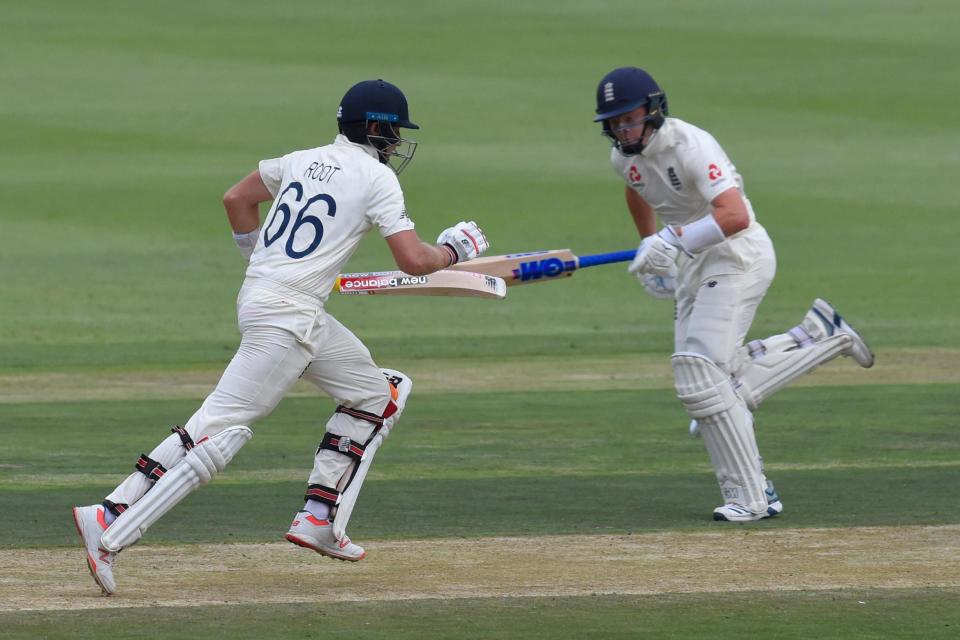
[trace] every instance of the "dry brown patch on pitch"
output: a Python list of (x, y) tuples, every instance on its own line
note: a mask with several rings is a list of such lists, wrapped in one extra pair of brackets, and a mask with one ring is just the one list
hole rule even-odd
[[(416, 394), (501, 391), (624, 390), (673, 387), (673, 378), (668, 355), (627, 354), (576, 358), (556, 356), (486, 359), (421, 359), (387, 363), (408, 373), (415, 380)], [(222, 369), (169, 371), (0, 374), (0, 403), (93, 400), (121, 400), (204, 397), (212, 390), (219, 378)], [(960, 383), (960, 349), (893, 349), (879, 352), (876, 367), (866, 371), (844, 358), (798, 380), (797, 386), (894, 384)], [(300, 382), (291, 395), (309, 396), (320, 393), (309, 384)]]
[(377, 542), (367, 544), (369, 557), (356, 565), (333, 561), (286, 543), (133, 548), (121, 556), (117, 574), (119, 594), (104, 599), (87, 574), (81, 549), (0, 550), (0, 611), (55, 610), (125, 607), (395, 600), (434, 598), (567, 596), (598, 594), (651, 594), (708, 592), (944, 587), (960, 587), (960, 526), (768, 530), (734, 525), (712, 532), (669, 532), (634, 535), (559, 536)]

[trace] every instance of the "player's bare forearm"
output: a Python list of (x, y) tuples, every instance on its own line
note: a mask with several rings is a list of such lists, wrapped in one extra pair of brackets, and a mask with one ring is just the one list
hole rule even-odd
[(749, 213), (741, 191), (737, 188), (730, 188), (714, 198), (711, 202), (713, 209), (713, 215), (719, 227), (727, 237), (746, 229), (750, 223)]
[(262, 181), (259, 171), (255, 170), (229, 189), (224, 195), (223, 203), (230, 225), (235, 233), (248, 233), (259, 227), (260, 223), (259, 203), (274, 199), (272, 195)]
[(231, 203), (225, 198), (224, 204), (231, 227), (235, 233), (247, 233), (252, 231), (259, 226), (259, 208), (256, 204), (252, 205), (245, 203)]
[(454, 261), (449, 250), (444, 247), (442, 247), (421, 242), (422, 250), (417, 260), (412, 263), (408, 263), (406, 268), (401, 267), (405, 272), (414, 275), (426, 275), (445, 268), (451, 265)]
[(426, 275), (449, 266), (454, 262), (454, 258), (448, 249), (423, 242), (413, 230), (407, 230), (390, 235), (386, 239), (398, 267), (403, 271), (411, 275)]
[(655, 213), (651, 206), (638, 194), (631, 188), (628, 185), (625, 189), (625, 198), (627, 206), (636, 227), (641, 237), (646, 237), (656, 233), (656, 220)]

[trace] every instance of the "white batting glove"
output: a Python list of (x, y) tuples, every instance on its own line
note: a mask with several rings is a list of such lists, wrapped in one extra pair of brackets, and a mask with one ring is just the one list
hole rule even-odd
[(238, 249), (243, 256), (248, 262), (257, 244), (260, 232), (260, 228), (258, 227), (252, 231), (247, 233), (233, 233), (233, 238)]
[(676, 276), (665, 276), (648, 273), (640, 273), (636, 275), (648, 294), (657, 299), (672, 299), (675, 297), (676, 283)]
[(438, 238), (437, 244), (449, 247), (454, 257), (453, 263), (457, 263), (467, 261), (477, 257), (482, 254), (489, 248), (489, 244), (482, 231), (474, 221), (461, 222), (443, 231)]
[(668, 242), (658, 234), (654, 234), (643, 239), (638, 248), (636, 256), (628, 268), (628, 272), (636, 275), (649, 274), (664, 276), (676, 276), (676, 261), (680, 252), (678, 248)]

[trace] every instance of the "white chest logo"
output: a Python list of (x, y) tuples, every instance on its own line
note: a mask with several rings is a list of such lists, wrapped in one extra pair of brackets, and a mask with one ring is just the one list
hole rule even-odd
[(614, 92), (614, 86), (613, 82), (607, 82), (604, 86), (604, 98), (606, 102), (610, 102), (615, 99)]

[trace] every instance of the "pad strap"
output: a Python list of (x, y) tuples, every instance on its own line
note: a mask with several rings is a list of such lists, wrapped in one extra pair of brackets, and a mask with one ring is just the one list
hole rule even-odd
[(378, 427), (383, 426), (384, 417), (369, 412), (347, 407), (343, 405), (339, 405), (334, 412), (341, 413), (360, 419), (367, 421)]
[(326, 503), (331, 506), (337, 506), (340, 500), (341, 492), (336, 489), (317, 484), (310, 484), (304, 497), (307, 500), (317, 500)]
[(129, 505), (125, 503), (115, 503), (109, 500), (104, 500), (102, 504), (105, 509), (111, 512), (114, 516), (118, 516), (128, 509)]
[(814, 342), (812, 336), (801, 326), (797, 326), (790, 329), (788, 333), (796, 342), (798, 347), (802, 348), (811, 346)]
[(178, 435), (186, 451), (192, 450), (196, 445), (191, 437), (183, 427), (179, 426), (175, 426), (170, 430), (174, 433)]
[(317, 453), (324, 449), (333, 451), (344, 455), (359, 462), (362, 458), (365, 450), (365, 446), (353, 441), (348, 437), (326, 432), (318, 448)]
[(165, 475), (167, 469), (161, 464), (142, 453), (135, 466), (135, 469), (145, 475), (150, 482), (155, 482)]
[(750, 341), (747, 345), (751, 359), (756, 359), (762, 356), (766, 353), (767, 349), (762, 340), (756, 340)]

